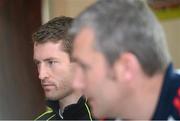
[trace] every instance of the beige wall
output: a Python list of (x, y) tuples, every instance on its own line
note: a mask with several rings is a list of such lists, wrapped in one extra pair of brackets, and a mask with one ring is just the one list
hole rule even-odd
[(50, 5), (53, 7), (50, 7), (50, 18), (54, 18), (52, 17), (57, 16), (64, 15), (73, 17), (80, 13), (80, 12), (91, 4), (95, 2), (95, 0), (50, 0)]
[[(46, 8), (50, 9), (49, 10), (49, 13), (47, 14), (47, 9), (46, 11), (47, 16), (48, 14), (49, 16), (45, 18), (47, 19), (50, 19), (56, 16), (64, 15), (74, 17), (77, 15), (88, 6), (95, 2), (97, 0), (42, 0), (47, 2), (45, 2)], [(179, 49), (180, 43), (180, 19), (176, 19), (178, 20), (173, 20), (163, 21), (161, 22), (165, 30), (168, 42), (168, 44), (174, 63), (175, 67), (180, 68), (180, 47)], [(44, 20), (46, 21), (48, 20)]]
[(46, 23), (48, 20), (53, 18), (57, 16), (61, 16), (63, 15), (73, 17), (77, 16), (80, 12), (90, 5), (96, 1), (97, 0), (42, 0), (42, 23)]
[(164, 28), (168, 42), (169, 49), (171, 53), (172, 57), (172, 58), (174, 62), (175, 67), (180, 68), (180, 19), (175, 19), (177, 20), (162, 21), (162, 24)]

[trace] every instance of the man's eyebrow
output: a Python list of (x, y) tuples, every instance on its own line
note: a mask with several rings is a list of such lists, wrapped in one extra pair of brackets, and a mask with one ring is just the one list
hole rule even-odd
[(36, 59), (33, 59), (34, 63), (38, 63), (40, 62)]
[(77, 58), (73, 57), (71, 58), (73, 62), (78, 62), (79, 60)]
[(84, 64), (80, 59), (73, 57), (73, 59), (72, 57), (73, 61), (81, 65), (81, 64), (85, 65)]
[[(43, 59), (43, 61), (50, 61), (58, 59), (56, 58), (51, 57), (49, 58)], [(36, 63), (37, 61), (37, 63), (40, 62), (39, 60), (35, 59), (32, 60)]]
[(87, 65), (85, 64), (77, 58), (73, 58), (73, 61), (83, 68), (87, 68)]
[(56, 60), (56, 58), (54, 58), (50, 57), (50, 58), (43, 59), (43, 61), (49, 61)]

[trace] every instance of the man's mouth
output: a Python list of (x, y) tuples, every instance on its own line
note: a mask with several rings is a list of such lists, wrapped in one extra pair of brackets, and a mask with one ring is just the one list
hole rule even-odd
[(55, 85), (50, 83), (46, 83), (42, 84), (42, 86), (45, 91), (49, 91), (55, 87)]

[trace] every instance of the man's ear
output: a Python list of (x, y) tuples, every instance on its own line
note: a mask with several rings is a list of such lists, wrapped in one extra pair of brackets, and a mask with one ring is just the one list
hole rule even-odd
[(134, 80), (137, 75), (139, 67), (139, 63), (136, 57), (136, 56), (131, 53), (127, 52), (126, 52), (122, 54), (121, 54), (117, 60), (116, 60), (114, 64), (114, 68), (116, 79), (121, 80), (127, 81)]

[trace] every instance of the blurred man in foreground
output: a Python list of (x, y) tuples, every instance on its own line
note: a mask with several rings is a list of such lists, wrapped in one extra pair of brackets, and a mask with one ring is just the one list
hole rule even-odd
[(91, 6), (79, 15), (75, 21), (70, 32), (75, 37), (73, 55), (75, 59), (79, 64), (83, 72), (84, 78), (83, 80), (74, 80), (74, 86), (75, 88), (83, 91), (88, 98), (94, 115), (99, 118), (104, 116), (113, 117), (117, 117), (123, 119), (134, 119), (157, 120), (180, 119), (180, 75), (175, 73), (172, 65), (170, 56), (167, 47), (164, 33), (159, 23), (151, 11), (143, 0), (100, 0)]

